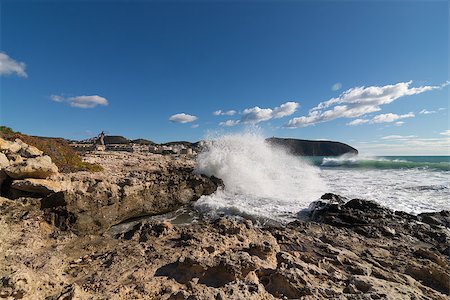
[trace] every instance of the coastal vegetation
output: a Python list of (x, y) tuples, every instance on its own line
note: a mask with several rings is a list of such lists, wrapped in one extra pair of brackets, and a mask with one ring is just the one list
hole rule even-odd
[(19, 139), (26, 143), (35, 147), (43, 151), (46, 155), (50, 156), (52, 160), (58, 167), (61, 172), (66, 173), (80, 171), (98, 172), (102, 170), (101, 165), (84, 162), (80, 156), (68, 143), (65, 139), (59, 138), (36, 137), (17, 132), (10, 128), (5, 126), (0, 126), (0, 137), (6, 140), (14, 141), (15, 139)]

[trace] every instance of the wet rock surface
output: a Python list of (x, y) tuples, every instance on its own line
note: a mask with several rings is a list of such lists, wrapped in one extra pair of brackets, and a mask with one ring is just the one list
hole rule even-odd
[(250, 221), (222, 218), (175, 226), (169, 221), (141, 221), (119, 232), (96, 235), (77, 235), (70, 230), (63, 230), (47, 222), (39, 200), (22, 198), (14, 201), (0, 198), (0, 265), (0, 294), (2, 298), (31, 299), (321, 299), (449, 299), (450, 269), (448, 255), (449, 228), (446, 224), (449, 215), (446, 211), (416, 216), (391, 211), (366, 200), (335, 201), (339, 196), (335, 195), (323, 203), (305, 219), (282, 226), (259, 227)]

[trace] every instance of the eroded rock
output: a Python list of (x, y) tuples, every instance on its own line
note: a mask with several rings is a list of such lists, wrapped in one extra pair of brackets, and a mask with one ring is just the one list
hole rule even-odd
[(11, 177), (15, 179), (22, 179), (29, 178), (44, 179), (56, 174), (57, 174), (58, 170), (57, 166), (54, 164), (49, 156), (39, 156), (41, 157), (30, 158), (20, 163), (16, 163), (9, 166), (5, 168), (5, 172)]
[(58, 192), (61, 190), (61, 186), (59, 182), (51, 180), (45, 179), (39, 179), (27, 178), (29, 179), (18, 180), (14, 180), (11, 185), (11, 188), (21, 191), (29, 193), (36, 194), (40, 196), (46, 196), (50, 194)]

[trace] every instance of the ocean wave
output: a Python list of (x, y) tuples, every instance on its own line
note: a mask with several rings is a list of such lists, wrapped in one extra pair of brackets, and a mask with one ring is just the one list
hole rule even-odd
[(320, 169), (303, 160), (267, 143), (260, 134), (248, 132), (250, 133), (223, 135), (214, 140), (197, 158), (197, 172), (202, 174), (213, 175), (223, 180), (225, 187), (208, 196), (202, 196), (193, 206), (203, 213), (214, 216), (222, 214), (231, 215), (252, 216), (259, 219), (282, 221), (288, 220), (287, 215), (295, 216), (296, 212), (305, 207), (311, 202), (319, 198), (327, 190), (326, 185), (320, 177)]
[(433, 162), (419, 161), (413, 161), (405, 159), (397, 159), (378, 157), (371, 157), (349, 156), (340, 156), (342, 157), (332, 158), (326, 157), (322, 159), (320, 166), (325, 167), (357, 168), (372, 169), (426, 169), (442, 171), (450, 171), (450, 162), (448, 161)]

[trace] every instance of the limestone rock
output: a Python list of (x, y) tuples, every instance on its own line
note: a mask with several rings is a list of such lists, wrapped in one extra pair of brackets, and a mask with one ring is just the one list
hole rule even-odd
[(0, 169), (3, 169), (10, 165), (10, 163), (8, 159), (5, 154), (4, 154), (0, 152)]
[(56, 174), (58, 170), (57, 166), (52, 162), (50, 156), (40, 156), (42, 157), (30, 158), (20, 163), (11, 165), (6, 168), (5, 171), (9, 176), (15, 179), (34, 178), (40, 179), (44, 179)]
[(35, 179), (30, 178), (22, 180), (14, 180), (11, 185), (11, 188), (25, 192), (36, 194), (44, 196), (60, 191), (61, 189), (59, 182), (45, 179)]
[(1, 152), (16, 153), (20, 151), (22, 147), (17, 143), (5, 140), (1, 138), (0, 139), (0, 150)]
[(9, 160), (9, 163), (12, 164), (16, 164), (21, 163), (25, 160), (22, 156), (17, 153), (7, 153), (6, 155)]
[(33, 157), (42, 156), (44, 152), (35, 147), (31, 145), (29, 145), (25, 143), (19, 139), (14, 140), (17, 144), (21, 146), (20, 152), (19, 152), (22, 157), (29, 158)]

